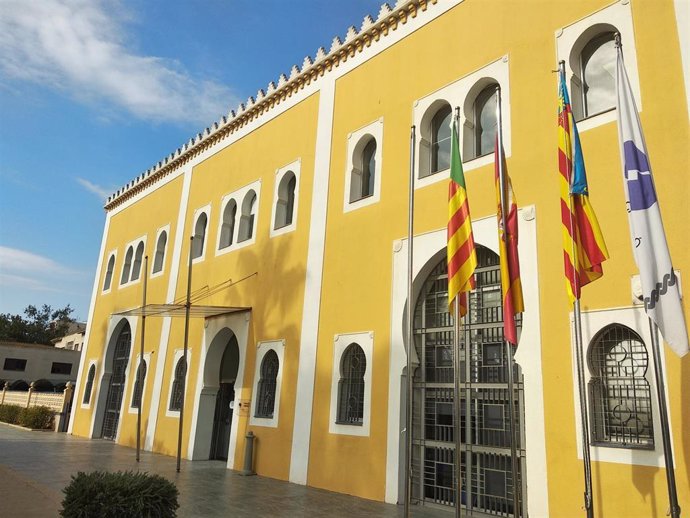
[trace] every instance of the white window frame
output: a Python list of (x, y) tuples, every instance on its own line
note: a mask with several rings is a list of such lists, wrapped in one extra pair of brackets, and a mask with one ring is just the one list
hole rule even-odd
[[(175, 370), (179, 360), (184, 356), (184, 349), (175, 349), (174, 351), (173, 360), (171, 368), (167, 394), (167, 398), (165, 401), (166, 417), (177, 418), (179, 419), (180, 411), (170, 410), (170, 400), (171, 400), (173, 384), (175, 379)], [(188, 382), (189, 382), (189, 378), (192, 349), (188, 347), (187, 354), (187, 367), (185, 375), (185, 393), (189, 387)], [(183, 398), (186, 396), (183, 392)], [(143, 392), (142, 394), (142, 401), (143, 399)]]
[[(382, 117), (348, 134), (345, 176), (345, 186), (343, 212), (346, 213), (380, 202), (381, 193), (382, 159), (383, 139), (383, 127), (384, 119)], [(373, 194), (355, 201), (350, 202), (350, 194), (352, 182), (352, 176), (354, 168), (354, 154), (360, 142), (368, 136), (372, 137), (376, 142), (375, 163), (375, 175), (374, 190)]]
[[(170, 224), (161, 227), (157, 230), (155, 239), (154, 244), (153, 259), (151, 263), (150, 270), (150, 278), (155, 278), (163, 275), (165, 271), (165, 262), (167, 258), (169, 245), (171, 241), (170, 230)], [(163, 255), (161, 270), (154, 273), (153, 269), (155, 265), (155, 260), (157, 251), (158, 241), (162, 232), (166, 232), (167, 239)]]
[[(595, 26), (605, 24), (615, 27), (620, 33), (626, 68), (635, 100), (639, 111), (642, 112), (638, 67), (631, 6), (629, 0), (621, 0), (556, 31), (557, 61), (565, 60), (566, 83), (569, 90), (573, 76), (580, 77), (580, 72), (575, 73), (573, 67), (579, 67), (581, 53), (587, 43), (602, 32), (596, 31)], [(615, 105), (612, 109), (592, 116), (577, 122), (578, 131), (582, 133), (588, 130), (618, 120)], [(611, 67), (616, 66), (615, 61)], [(573, 103), (571, 91), (571, 104)]]
[[(278, 169), (275, 174), (274, 193), (271, 217), (270, 234), (270, 238), (282, 235), (296, 230), (300, 185), (300, 180), (301, 158), (285, 166)], [(279, 189), (281, 181), (288, 172), (293, 172), (296, 182), (294, 196), (292, 222), (288, 225), (275, 229), (275, 221), (279, 196)]]
[[(125, 283), (119, 284), (120, 289), (135, 285), (139, 283), (146, 272), (144, 272), (143, 258), (147, 255), (147, 235), (145, 234), (126, 244), (124, 248), (126, 257), (126, 252), (129, 248), (131, 246), (133, 250), (132, 261), (130, 265), (128, 280)], [(142, 262), (140, 272), (138, 278), (134, 280), (131, 279), (137, 248), (140, 242), (143, 242), (144, 246), (144, 250), (142, 256)], [(120, 280), (125, 267), (125, 266), (124, 260), (120, 272)]]
[[(329, 433), (334, 434), (369, 437), (370, 433), (373, 360), (373, 351), (374, 331), (340, 334), (334, 335), (334, 346), (329, 425)], [(362, 425), (340, 424), (336, 423), (338, 407), (338, 388), (340, 377), (340, 369), (344, 352), (351, 343), (356, 343), (362, 348), (367, 362), (364, 377), (364, 403)]]
[(94, 390), (98, 382), (98, 369), (99, 361), (95, 359), (88, 361), (88, 366), (85, 371), (87, 377), (84, 379), (83, 388), (85, 390), (88, 379), (88, 374), (92, 366), (95, 366), (94, 377), (92, 384), (90, 397), (88, 403), (83, 403), (83, 399), (84, 393), (81, 393), (80, 406), (81, 409), (90, 409), (92, 405), (91, 404), (94, 398)]
[[(261, 187), (262, 181), (259, 179), (232, 192), (227, 194), (222, 198), (218, 224), (215, 251), (215, 256), (219, 256), (245, 247), (255, 243), (258, 232), (258, 224), (260, 212), (260, 207)], [(256, 203), (256, 212), (254, 222), (253, 234), (251, 238), (238, 243), (239, 234), (242, 214), (242, 205), (246, 195), (249, 190), (254, 190), (257, 198)], [(219, 250), (223, 215), (226, 206), (233, 198), (237, 206), (235, 225), (233, 231), (233, 244)]]
[[(623, 307), (582, 312), (582, 328), (583, 356), (586, 360), (590, 345), (598, 333), (607, 326), (614, 324), (620, 324), (628, 327), (640, 336), (647, 349), (649, 361), (645, 380), (649, 383), (653, 423), (654, 443), (654, 450), (628, 448), (612, 445), (590, 445), (590, 453), (592, 460), (620, 464), (665, 467), (664, 460), (656, 382), (654, 371), (655, 364), (651, 348), (651, 339), (647, 317), (642, 307)], [(582, 460), (582, 418), (580, 407), (575, 353), (576, 347), (574, 336), (571, 331), (572, 365), (572, 381), (575, 415), (575, 428), (578, 458)], [(592, 378), (589, 367), (584, 365), (585, 388)], [(666, 372), (663, 347), (661, 351), (662, 371)], [(588, 412), (590, 411), (591, 401), (587, 393)], [(571, 313), (571, 330), (573, 329), (573, 317)], [(668, 405), (668, 392), (664, 396)], [(590, 431), (594, 425), (590, 422)], [(671, 435), (673, 427), (669, 427)]]
[[(478, 94), (490, 83), (498, 83), (501, 88), (501, 94), (503, 137), (504, 152), (508, 159), (512, 154), (511, 119), (511, 96), (509, 76), (509, 59), (506, 55), (451, 83), (413, 102), (413, 117), (414, 125), (418, 128), (422, 128), (422, 123), (429, 110), (438, 101), (446, 101), (454, 112), (456, 107), (461, 107), (460, 120), (458, 130), (464, 173), (492, 163), (495, 157), (491, 154), (466, 160), (464, 151), (465, 131), (474, 132), (474, 122), (467, 117), (468, 107), (473, 105)], [(422, 178), (419, 177), (420, 165), (419, 161), (422, 157), (421, 148), (424, 144), (421, 131), (418, 131), (415, 140), (415, 150), (417, 159), (415, 175), (415, 190), (443, 181), (448, 181), (450, 175), (442, 171)]]
[[(130, 393), (129, 391), (128, 414), (138, 414), (138, 409), (132, 406), (135, 386), (138, 377), (137, 374), (141, 359), (141, 355), (137, 354), (135, 362), (132, 362), (133, 370), (131, 374), (132, 383)], [(150, 376), (151, 362), (151, 357), (150, 353), (144, 353), (144, 361), (146, 362), (147, 370), (142, 388), (141, 396), (142, 416), (143, 414), (143, 407), (146, 383)]]
[[(250, 422), (250, 426), (258, 426), (274, 428), (278, 428), (283, 367), (285, 342), (284, 338), (279, 340), (263, 341), (257, 342), (257, 348), (253, 389), (253, 395), (251, 407)], [(261, 375), (261, 367), (264, 357), (270, 351), (274, 351), (278, 357), (279, 365), (278, 372), (276, 378), (276, 386), (274, 408), (272, 418), (256, 417), (256, 407), (259, 398), (258, 385)]]
[[(107, 255), (107, 260), (105, 263), (106, 268), (102, 279), (101, 280), (101, 294), (103, 295), (107, 294), (111, 292), (113, 287), (114, 281), (117, 281), (116, 276), (117, 252), (117, 248), (110, 251)], [(111, 257), (114, 258), (113, 264), (113, 268), (110, 285), (109, 285), (108, 289), (103, 289), (105, 278), (107, 274), (108, 262), (110, 261)], [(122, 273), (120, 272), (120, 278)]]
[[(211, 203), (206, 205), (195, 210), (192, 221), (190, 236), (195, 236), (196, 225), (201, 214), (205, 214), (207, 219), (202, 250), (200, 255), (192, 260), (193, 265), (204, 261), (206, 252), (208, 248), (208, 240), (210, 232)], [(193, 240), (190, 238), (190, 246), (193, 246)]]

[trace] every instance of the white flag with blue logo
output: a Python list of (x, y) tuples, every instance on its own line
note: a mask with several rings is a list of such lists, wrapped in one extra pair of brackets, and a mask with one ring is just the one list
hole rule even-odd
[(636, 106), (623, 62), (622, 50), (618, 47), (616, 86), (617, 90), (618, 128), (623, 168), (624, 184), (633, 252), (639, 269), (646, 313), (658, 326), (665, 340), (680, 357), (689, 352), (688, 338), (677, 278), (673, 269), (660, 212), (647, 152)]

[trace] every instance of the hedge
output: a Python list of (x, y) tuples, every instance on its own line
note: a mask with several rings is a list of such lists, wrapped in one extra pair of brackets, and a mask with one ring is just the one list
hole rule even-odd
[(63, 518), (85, 518), (89, 517), (110, 518), (162, 518), (175, 517), (178, 504), (178, 491), (175, 485), (159, 475), (150, 475), (146, 473), (122, 472), (113, 473), (96, 471), (91, 473), (80, 472), (75, 476), (73, 475), (70, 483), (63, 491), (65, 495), (60, 513)]
[(12, 424), (15, 424), (29, 428), (36, 429), (51, 429), (53, 426), (53, 421), (54, 411), (48, 407), (40, 406), (25, 408), (18, 405), (11, 405), (0, 405), (0, 421)]

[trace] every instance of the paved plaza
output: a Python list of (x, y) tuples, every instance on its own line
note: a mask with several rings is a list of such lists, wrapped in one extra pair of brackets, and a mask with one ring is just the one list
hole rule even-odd
[[(128, 470), (157, 473), (174, 482), (179, 490), (179, 517), (330, 517), (403, 517), (402, 507), (377, 502), (257, 476), (245, 477), (226, 469), (223, 462), (211, 461), (182, 461), (180, 474), (175, 471), (175, 458), (142, 451), (140, 464), (135, 462), (135, 450), (103, 440), (90, 440), (63, 434), (48, 432), (29, 432), (0, 424), (0, 515), (4, 518), (38, 518), (58, 516), (62, 498), (62, 489), (69, 483), (71, 475), (81, 471), (105, 470), (109, 471)], [(414, 518), (451, 517), (451, 512), (426, 509), (414, 509)]]

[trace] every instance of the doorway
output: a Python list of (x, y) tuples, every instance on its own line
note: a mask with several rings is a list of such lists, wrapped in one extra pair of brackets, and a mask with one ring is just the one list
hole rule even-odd
[(234, 383), (221, 383), (216, 398), (216, 406), (214, 415), (213, 432), (209, 459), (227, 461), (230, 435), (233, 415), (234, 397)]

